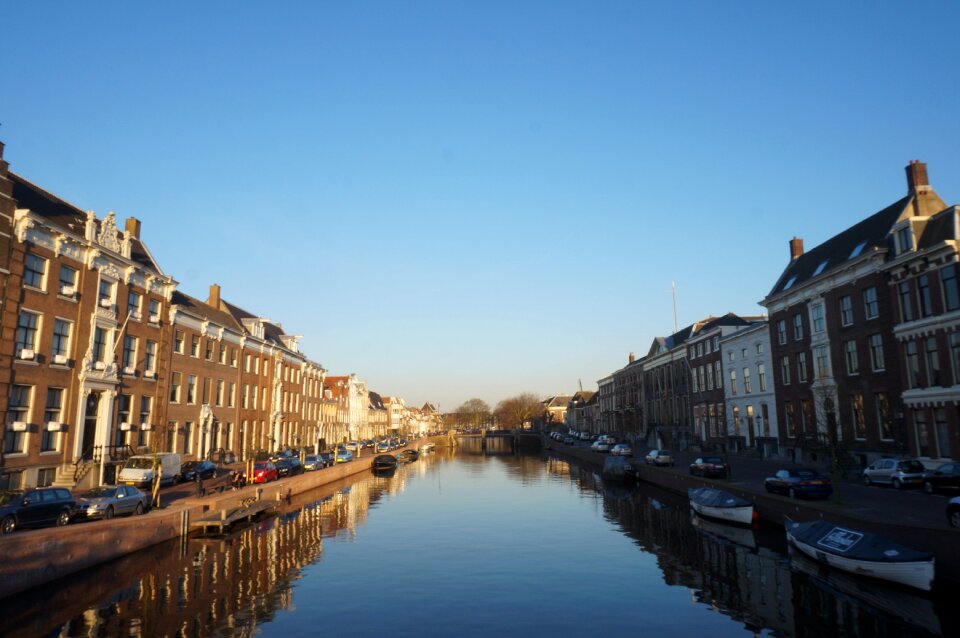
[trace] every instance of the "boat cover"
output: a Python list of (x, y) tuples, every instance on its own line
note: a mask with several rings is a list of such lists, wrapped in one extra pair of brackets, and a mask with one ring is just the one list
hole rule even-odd
[(836, 555), (857, 560), (881, 562), (915, 562), (932, 560), (934, 555), (906, 547), (886, 538), (872, 533), (846, 528), (831, 522), (821, 520), (808, 522), (791, 522), (787, 524), (789, 533), (798, 541), (822, 551)]
[(615, 480), (623, 480), (633, 476), (634, 470), (628, 458), (617, 456), (609, 456), (605, 458), (602, 474), (604, 478)]
[(721, 508), (734, 508), (752, 506), (752, 502), (722, 490), (708, 487), (688, 489), (688, 495), (691, 501), (703, 506)]

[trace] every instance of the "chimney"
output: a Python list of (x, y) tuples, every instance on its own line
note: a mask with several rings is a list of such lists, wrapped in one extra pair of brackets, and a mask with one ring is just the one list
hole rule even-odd
[(631, 353), (630, 351), (628, 359), (631, 364), (635, 362), (635, 355), (632, 351)]
[(795, 260), (803, 255), (804, 251), (803, 240), (800, 238), (794, 237), (789, 241), (790, 249), (791, 260)]
[(130, 238), (139, 240), (140, 236), (141, 224), (140, 220), (134, 217), (130, 217), (125, 220), (125, 232)]
[(920, 187), (929, 187), (926, 164), (917, 160), (912, 160), (905, 168), (907, 176), (908, 190), (911, 194), (923, 189)]
[(209, 296), (206, 304), (212, 307), (218, 309), (220, 308), (220, 296), (221, 290), (219, 284), (211, 284), (209, 291)]

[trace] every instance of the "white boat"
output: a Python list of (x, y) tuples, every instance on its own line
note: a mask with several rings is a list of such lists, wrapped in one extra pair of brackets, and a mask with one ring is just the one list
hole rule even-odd
[(724, 491), (709, 487), (688, 489), (688, 495), (690, 499), (691, 508), (699, 515), (725, 522), (743, 525), (752, 525), (754, 518), (754, 507), (752, 502)]
[(800, 523), (788, 520), (786, 524), (787, 541), (801, 552), (811, 558), (831, 567), (855, 574), (879, 579), (930, 592), (934, 579), (934, 558), (932, 554), (908, 548), (876, 534), (845, 528), (830, 522), (821, 520)]
[(435, 448), (435, 444), (431, 442), (428, 442), (421, 445), (419, 449), (420, 453), (426, 453), (431, 452)]

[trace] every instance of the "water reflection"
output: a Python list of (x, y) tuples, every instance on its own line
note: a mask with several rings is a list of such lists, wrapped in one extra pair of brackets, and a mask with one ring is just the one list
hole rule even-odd
[[(360, 528), (390, 499), (410, 508), (416, 499), (400, 497), (417, 480), (440, 482), (446, 468), (472, 481), (481, 475), (497, 490), (499, 478), (528, 492), (550, 485), (568, 486), (575, 498), (587, 500), (606, 521), (649, 557), (654, 581), (689, 590), (691, 604), (737, 621), (743, 633), (783, 636), (905, 636), (958, 635), (957, 614), (949, 607), (957, 592), (940, 590), (932, 600), (826, 570), (815, 564), (788, 559), (781, 528), (739, 529), (691, 517), (686, 499), (646, 486), (636, 489), (604, 483), (596, 472), (558, 458), (464, 450), (441, 449), (399, 469), (393, 476), (364, 476), (351, 483), (336, 484), (282, 504), (278, 515), (223, 538), (197, 539), (161, 545), (0, 603), (0, 636), (251, 636), (260, 632), (283, 611), (302, 612), (291, 625), (305, 632), (312, 621), (304, 603), (317, 593), (296, 587), (308, 567), (324, 558), (324, 541), (355, 542)], [(625, 582), (644, 583), (636, 592), (612, 589), (605, 593), (611, 614), (644, 596), (655, 602), (662, 593), (651, 580), (639, 580), (631, 572)], [(538, 600), (530, 589), (526, 603), (539, 610), (564, 601)], [(439, 507), (422, 489), (417, 495), (422, 512)], [(448, 611), (429, 609), (432, 591), (423, 591), (424, 615)], [(391, 554), (388, 559), (413, 573), (416, 565), (403, 565), (404, 557)], [(552, 532), (547, 528), (530, 531), (535, 543)], [(422, 530), (407, 530), (408, 534), (428, 534), (432, 522), (425, 519)], [(405, 634), (429, 633), (429, 627), (409, 627)], [(675, 620), (677, 633), (686, 633), (682, 618)], [(589, 633), (589, 624), (568, 631)], [(539, 575), (523, 574), (534, 583)], [(506, 569), (491, 562), (490, 570)], [(558, 563), (571, 557), (557, 554)], [(497, 536), (500, 543), (513, 534)]]

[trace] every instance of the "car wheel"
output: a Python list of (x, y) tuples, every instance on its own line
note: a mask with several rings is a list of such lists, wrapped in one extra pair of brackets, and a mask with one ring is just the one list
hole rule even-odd
[(794, 499), (796, 498), (796, 493), (795, 489), (791, 487), (790, 489), (789, 487), (788, 494), (789, 498)]
[(104, 517), (105, 515), (105, 519), (109, 520), (113, 518), (115, 513), (114, 509), (111, 505), (106, 511)]
[(16, 522), (15, 517), (11, 515), (3, 519), (2, 523), (0, 523), (0, 531), (4, 534), (10, 534), (16, 530)]
[(142, 502), (138, 502), (134, 514), (138, 516), (143, 515), (145, 511), (144, 506)]
[(949, 509), (947, 515), (948, 519), (948, 523), (951, 527), (956, 528), (960, 528), (960, 507), (954, 507)]
[(924, 491), (928, 494), (934, 494), (935, 490), (934, 486), (931, 482), (927, 481), (925, 481), (923, 485)]
[(70, 513), (64, 510), (59, 513), (56, 519), (56, 526), (64, 526), (68, 524), (70, 520)]
[(896, 489), (902, 489), (902, 483), (900, 479), (898, 478), (894, 478), (892, 482), (893, 487)]
[(863, 481), (864, 485), (869, 486), (873, 485), (869, 475), (864, 475), (863, 477)]

